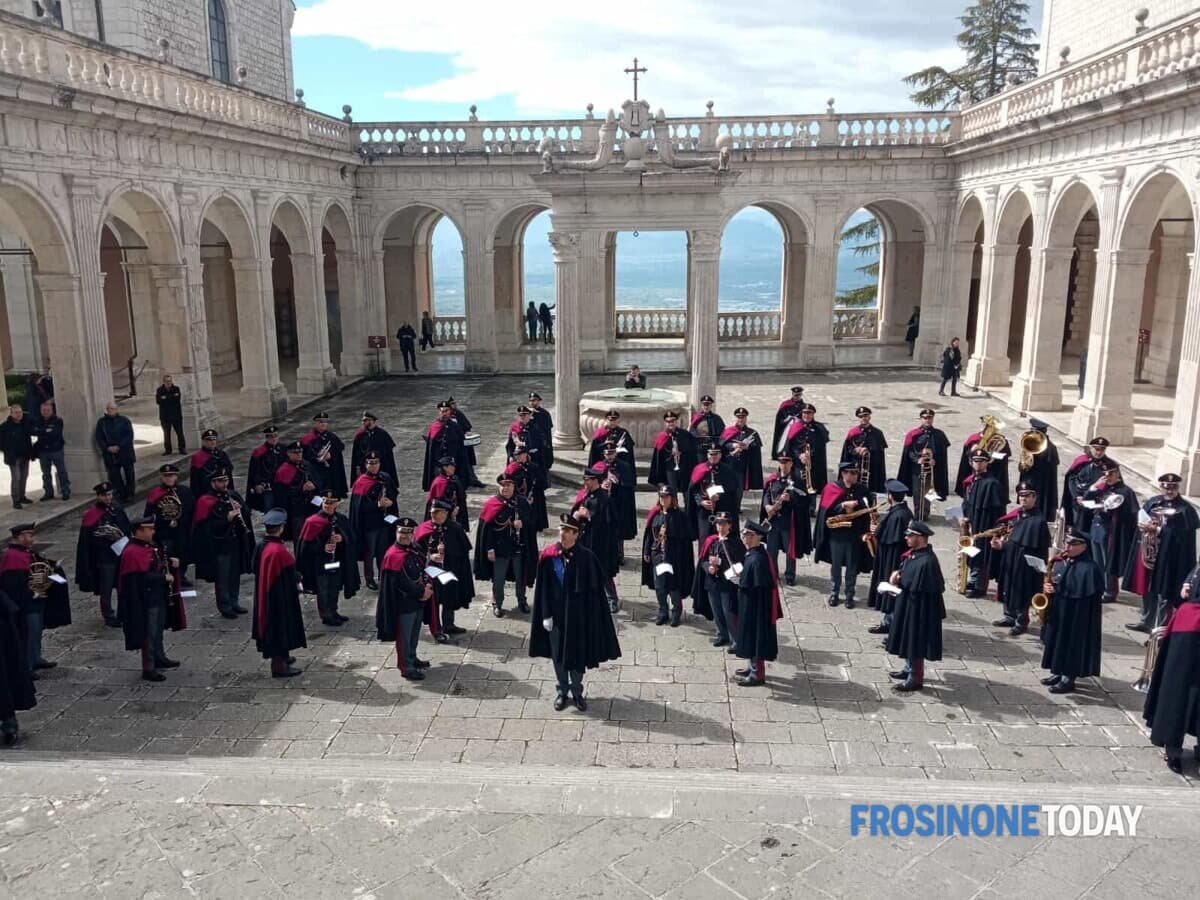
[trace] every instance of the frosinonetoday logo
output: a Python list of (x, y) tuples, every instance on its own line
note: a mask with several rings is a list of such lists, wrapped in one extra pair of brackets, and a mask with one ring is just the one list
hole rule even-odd
[(983, 837), (994, 836), (1036, 837), (1041, 835), (1073, 837), (1109, 836), (1136, 837), (1138, 821), (1143, 811), (1142, 805), (994, 804), (851, 804), (850, 829), (853, 837), (865, 831), (871, 836), (899, 836), (940, 837), (957, 835)]

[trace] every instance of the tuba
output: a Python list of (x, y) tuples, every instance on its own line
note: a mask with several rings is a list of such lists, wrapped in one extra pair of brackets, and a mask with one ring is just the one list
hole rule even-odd
[(1049, 443), (1048, 438), (1044, 433), (1032, 429), (1022, 433), (1019, 442), (1020, 448), (1019, 469), (1024, 473), (1032, 468), (1035, 456), (1044, 452), (1047, 448)]

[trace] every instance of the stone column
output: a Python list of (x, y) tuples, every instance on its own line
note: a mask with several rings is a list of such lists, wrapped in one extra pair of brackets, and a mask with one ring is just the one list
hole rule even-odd
[(0, 248), (8, 252), (0, 258), (0, 269), (3, 279), (4, 295), (12, 353), (11, 368), (15, 373), (44, 372), (46, 361), (43, 351), (44, 334), (39, 317), (35, 283), (32, 271), (32, 257), (29, 248), (19, 236), (5, 232), (0, 234)]
[(841, 203), (841, 198), (822, 196), (817, 198), (813, 241), (807, 262), (800, 364), (803, 368), (823, 369), (833, 367), (833, 313), (839, 240), (837, 216)]
[(798, 346), (802, 339), (805, 301), (806, 264), (810, 247), (807, 243), (785, 242), (783, 246), (783, 257), (781, 317), (781, 341), (785, 344)]
[(298, 352), (298, 365), (296, 377), (296, 389), (299, 394), (322, 395), (336, 388), (337, 376), (330, 359), (328, 337), (327, 313), (323, 287), (318, 288), (318, 273), (323, 286), (323, 265), (317, 266), (317, 257), (308, 253), (299, 253), (294, 251), (290, 255), (292, 269)]
[(242, 395), (247, 412), (278, 419), (288, 410), (288, 394), (279, 377), (278, 347), (275, 333), (272, 285), (272, 264), (270, 259), (235, 258), (230, 259), (236, 290), (240, 353), (242, 361)]
[(972, 387), (977, 388), (988, 385), (1008, 385), (1010, 376), (1010, 362), (1007, 352), (1016, 256), (1020, 245), (989, 243), (983, 247), (983, 265), (976, 345), (967, 366), (965, 382)]
[(549, 235), (555, 262), (556, 313), (555, 346), (555, 396), (553, 445), (557, 448), (577, 449), (582, 445), (579, 423), (579, 404), (581, 397), (579, 379), (580, 252), (581, 234), (577, 231), (551, 231)]
[(129, 250), (125, 252), (126, 260), (121, 264), (123, 273), (112, 277), (125, 277), (131, 314), (132, 334), (138, 365), (144, 364), (138, 386), (139, 392), (144, 391), (147, 385), (156, 385), (160, 380), (164, 365), (159, 344), (159, 329), (157, 320), (159, 299), (154, 274), (156, 265), (149, 262), (147, 250)]
[[(367, 330), (365, 334), (373, 333), (370, 329), (380, 329), (374, 333), (387, 335), (390, 352), (379, 353), (379, 364), (383, 369), (382, 374), (392, 370), (391, 352), (395, 352), (399, 358), (398, 344), (394, 336), (401, 322), (393, 322), (389, 315), (384, 276), (384, 252), (382, 246), (374, 246), (374, 209), (370, 204), (356, 201), (354, 205), (354, 213), (357, 226), (356, 244), (358, 262), (356, 284), (358, 302), (363, 306), (363, 315)], [(376, 362), (375, 355), (372, 351), (365, 356), (370, 371), (375, 372)]]
[(582, 370), (586, 372), (604, 372), (609, 335), (611, 327), (607, 325), (605, 283), (607, 275), (607, 261), (605, 249), (605, 233), (597, 230), (581, 231), (579, 272), (580, 284), (580, 359)]
[[(367, 338), (368, 334), (383, 335), (389, 338), (389, 343), (396, 342), (384, 325), (371, 319), (374, 309), (366, 302), (360, 287), (363, 273), (360, 257), (351, 251), (336, 250), (339, 298), (339, 308), (342, 338), (341, 373), (348, 376), (369, 375), (374, 364), (375, 352), (367, 349)], [(386, 354), (380, 352), (381, 363)]]
[[(1021, 411), (1056, 411), (1062, 408), (1062, 387), (1061, 376), (1062, 350), (1071, 261), (1074, 255), (1074, 248), (1049, 247), (1041, 249), (1040, 258), (1034, 261), (1031, 271), (1030, 304), (1037, 304), (1027, 319), (1023, 340), (1021, 372), (1014, 378), (1009, 403)], [(1039, 292), (1034, 293), (1035, 283)]]
[(1158, 473), (1177, 472), (1183, 477), (1182, 492), (1188, 495), (1200, 494), (1200, 270), (1193, 252), (1187, 255), (1188, 264), (1186, 312), (1182, 331), (1174, 408), (1170, 432), (1158, 457)]
[[(172, 373), (181, 391), (185, 434), (198, 445), (200, 433), (218, 419), (211, 397), (211, 378), (206, 378), (207, 386), (200, 381), (200, 371), (209, 374), (206, 328), (203, 305), (202, 284), (197, 285), (196, 298), (190, 298), (186, 265), (152, 265), (149, 272), (155, 302), (153, 323), (157, 338), (162, 369)], [(199, 269), (198, 248), (196, 248), (196, 268)]]
[[(940, 192), (937, 196), (937, 209), (933, 234), (927, 236), (923, 249), (921, 291), (921, 322), (914, 355), (915, 363), (934, 367), (940, 363), (941, 351), (950, 341), (945, 334), (959, 305), (959, 297), (954, 293), (957, 281), (957, 259), (955, 252), (957, 245), (951, 242), (958, 197), (952, 192)], [(967, 290), (962, 292), (962, 307), (965, 313)]]
[(494, 250), (488, 228), (488, 204), (485, 200), (464, 202), (465, 223), (463, 239), (465, 304), (467, 343), (464, 365), (467, 372), (493, 373), (498, 370), (498, 352), (496, 338), (496, 318), (494, 288)]
[(964, 349), (971, 336), (966, 333), (969, 316), (970, 288), (974, 264), (974, 257), (977, 246), (974, 241), (952, 243), (949, 254), (948, 269), (949, 295), (946, 302), (945, 317), (942, 324), (940, 345), (936, 348), (938, 361), (944, 347), (948, 346), (953, 337), (959, 337), (963, 342)]
[(1188, 256), (1195, 243), (1189, 233), (1193, 229), (1190, 222), (1164, 222), (1160, 225), (1162, 232), (1150, 342), (1144, 368), (1145, 377), (1152, 383), (1164, 387), (1174, 387), (1177, 379), (1186, 308), (1189, 273)]
[(721, 233), (715, 230), (691, 230), (689, 234), (689, 275), (693, 304), (690, 316), (692, 336), (690, 361), (691, 369), (691, 402), (697, 410), (700, 405), (700, 397), (705, 394), (716, 395), (719, 363), (718, 340), (718, 294)]

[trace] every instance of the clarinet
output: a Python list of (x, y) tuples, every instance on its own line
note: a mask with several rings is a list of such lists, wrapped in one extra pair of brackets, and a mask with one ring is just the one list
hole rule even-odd
[(512, 526), (514, 534), (514, 543), (519, 555), (523, 548), (523, 528), (516, 528), (515, 523), (520, 522), (519, 509), (519, 502), (515, 496), (509, 503), (510, 507), (510, 526)]
[(151, 545), (153, 562), (156, 569), (164, 574), (167, 585), (167, 603), (168, 609), (177, 609), (182, 605), (181, 580), (178, 568), (171, 566), (169, 555), (164, 547), (156, 544)]
[(672, 447), (672, 455), (674, 462), (674, 470), (677, 474), (680, 470), (679, 453), (679, 447), (676, 439), (673, 435), (671, 439)]

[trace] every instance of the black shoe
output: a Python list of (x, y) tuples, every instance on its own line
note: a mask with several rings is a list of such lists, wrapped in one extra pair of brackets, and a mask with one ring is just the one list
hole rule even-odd
[(64, 494), (61, 498), (62, 501), (66, 502), (70, 500), (70, 494)]
[(334, 618), (338, 620), (340, 624), (344, 624), (350, 621), (349, 617), (342, 615), (339, 613), (335, 613)]
[(618, 614), (620, 610), (620, 604), (619, 599), (611, 599), (609, 602), (609, 610), (610, 614), (614, 616)]
[(1127, 624), (1123, 627), (1130, 630), (1148, 634), (1151, 630), (1150, 627), (1141, 623), (1135, 623), (1131, 624)]
[(969, 589), (963, 596), (967, 599), (986, 599), (986, 592), (978, 589)]
[(122, 627), (122, 622), (117, 616), (104, 617), (104, 623), (107, 627), (116, 628)]
[(164, 675), (160, 672), (156, 670), (142, 671), (142, 679), (147, 681), (156, 682), (161, 682), (166, 680)]
[(567, 702), (567, 695), (559, 693), (556, 697), (553, 704), (554, 711), (562, 711), (566, 708)]
[(271, 674), (273, 678), (288, 678), (297, 676), (302, 674), (302, 670), (289, 666), (281, 670), (273, 670)]
[(916, 682), (909, 678), (899, 684), (893, 686), (893, 691), (901, 693), (906, 693), (915, 691), (919, 691), (923, 689), (923, 683)]
[(785, 583), (789, 586), (794, 586), (796, 582), (796, 577), (794, 574), (785, 575)]
[(572, 701), (577, 710), (584, 713), (587, 709), (587, 705), (586, 701), (582, 695), (573, 695)]
[(18, 737), (18, 727), (16, 721), (6, 722), (0, 728), (0, 738), (5, 746), (14, 746)]
[(739, 679), (736, 683), (739, 687), (747, 687), (764, 686), (766, 682), (765, 678), (749, 677)]
[(426, 660), (417, 659), (415, 663), (416, 667), (421, 670), (428, 669), (432, 666), (431, 662)]
[(668, 623), (669, 619), (669, 614), (664, 611), (660, 611), (657, 616), (655, 620), (655, 625), (661, 626)]
[(1064, 678), (1049, 688), (1049, 693), (1062, 694), (1074, 692), (1075, 688), (1074, 679)]
[(232, 611), (238, 615), (243, 615), (248, 614), (249, 610), (239, 605), (235, 605)]
[(368, 590), (376, 591), (379, 590), (379, 585), (376, 581), (372, 580), (366, 580), (365, 584)]
[(493, 615), (497, 618), (502, 618), (504, 614), (502, 607), (498, 604), (493, 604), (492, 609)]
[(829, 597), (827, 602), (829, 607), (835, 607), (840, 604), (840, 600), (836, 594), (831, 594)]
[(1051, 675), (1040, 679), (1040, 684), (1047, 686), (1055, 685), (1061, 680), (1062, 676), (1058, 675)]
[(938, 396), (946, 396), (944, 392), (945, 391), (939, 391), (938, 394)]
[(1016, 637), (1021, 636), (1027, 632), (1027, 626), (1022, 624), (1015, 624), (1009, 631), (1009, 636)]
[(49, 661), (42, 659), (34, 662), (33, 667), (36, 670), (46, 670), (55, 668), (57, 666), (57, 662)]
[(426, 676), (422, 670), (419, 669), (402, 673), (402, 678), (412, 681), (418, 681), (425, 680)]
[(681, 621), (682, 611), (680, 608), (674, 608), (671, 613), (669, 623), (670, 627), (678, 627)]
[(892, 671), (889, 671), (889, 677), (893, 679), (902, 681), (908, 679), (910, 674), (909, 670), (896, 670)]
[(23, 504), (19, 501), (14, 501), (12, 505), (14, 509), (21, 509)]
[(955, 397), (959, 397), (963, 396), (961, 394), (956, 392), (952, 392), (951, 396)]
[(726, 648), (727, 654), (731, 655), (735, 655), (737, 651), (736, 644), (732, 643)]
[(735, 670), (734, 674), (739, 677), (747, 677), (751, 675), (753, 670), (752, 667), (747, 666), (743, 668)]
[(518, 599), (518, 609), (520, 613), (526, 614), (530, 613), (531, 609), (526, 600), (522, 599)]
[(889, 634), (889, 626), (882, 624), (878, 624), (868, 628), (867, 631), (871, 634)]
[(54, 494), (45, 495), (39, 499), (39, 502), (45, 502), (54, 500)]
[(171, 669), (181, 667), (181, 663), (182, 662), (165, 657), (164, 657), (155, 661), (155, 665), (156, 669)]
[(484, 484), (478, 480), (473, 480), (469, 483), (469, 487), (481, 489), (485, 488)]
[(444, 633), (439, 633), (433, 637), (436, 643), (443, 644), (449, 643), (449, 636)]
[(467, 630), (456, 625), (444, 627), (444, 633), (451, 635), (456, 635), (465, 634)]
[(1016, 624), (1014, 620), (1003, 616), (1001, 619), (996, 620), (991, 623), (993, 627), (1002, 628), (1011, 628)]
[(223, 618), (230, 619), (234, 619), (238, 618), (238, 614), (231, 610), (221, 610), (220, 614)]
[(1166, 763), (1169, 770), (1177, 774), (1182, 774), (1182, 760), (1178, 757), (1168, 757)]
[(291, 655), (286, 656), (286, 663), (289, 665), (295, 664), (297, 658)]
[(855, 598), (851, 596), (847, 596), (845, 602), (845, 606), (847, 609), (851, 609), (855, 608)]
[(725, 647), (731, 645), (730, 639), (722, 637), (718, 637), (712, 641), (712, 646), (717, 647)]
[(339, 620), (341, 619), (329, 618), (328, 617), (321, 620), (324, 625), (331, 627), (340, 627), (343, 623)]

